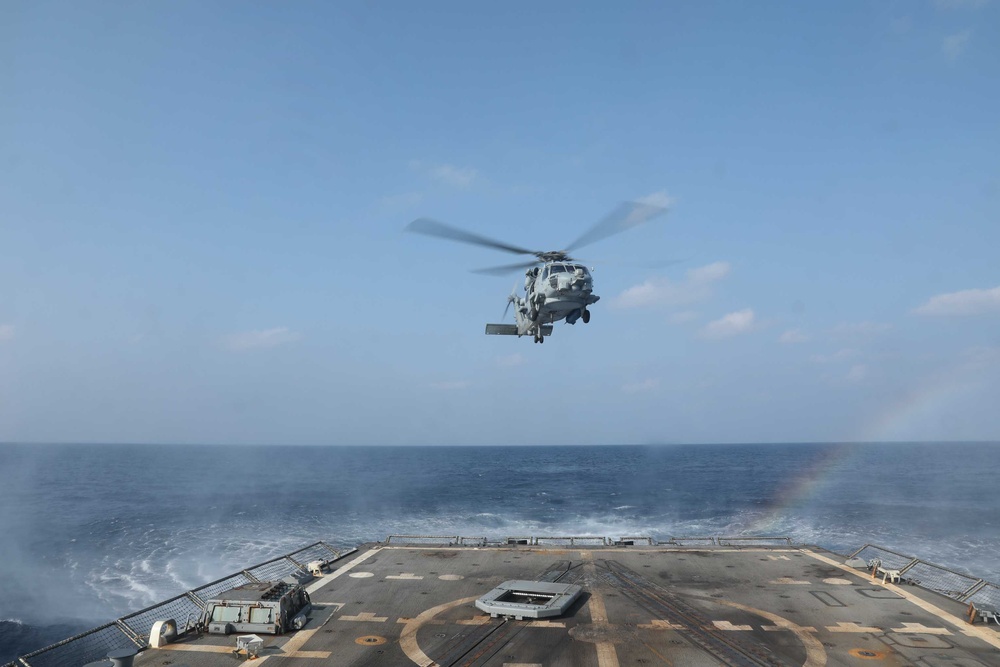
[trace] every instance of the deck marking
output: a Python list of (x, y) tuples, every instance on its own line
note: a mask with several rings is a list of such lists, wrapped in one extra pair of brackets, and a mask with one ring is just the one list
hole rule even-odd
[(650, 623), (637, 625), (637, 628), (659, 630), (681, 630), (685, 628), (685, 626), (660, 619), (652, 619)]
[(835, 626), (826, 626), (825, 629), (832, 633), (872, 633), (881, 634), (884, 632), (881, 628), (869, 626), (862, 626), (852, 622), (840, 622)]
[(470, 619), (466, 619), (458, 620), (456, 624), (463, 625), (476, 626), (488, 624), (491, 619), (487, 616), (478, 616)]
[(544, 620), (536, 620), (534, 621), (530, 621), (526, 623), (526, 627), (541, 628), (560, 628), (565, 629), (565, 623), (561, 622), (548, 621)]
[(326, 575), (307, 587), (306, 591), (311, 594), (326, 586), (329, 582), (339, 577), (353, 568), (376, 554), (382, 548), (376, 547), (361, 555), (358, 556), (348, 563), (334, 571), (333, 573)]
[(398, 575), (390, 575), (385, 577), (385, 579), (402, 580), (422, 580), (424, 576), (420, 576), (413, 573), (402, 573)]
[(727, 631), (749, 631), (753, 629), (750, 625), (735, 625), (728, 621), (711, 621), (716, 629)]
[(228, 646), (203, 645), (187, 644), (168, 644), (154, 650), (184, 651), (214, 653), (228, 653), (232, 654), (234, 649)]
[(617, 653), (614, 644), (607, 642), (596, 643), (597, 657), (599, 667), (619, 667), (619, 663)]
[(791, 559), (787, 556), (783, 555), (779, 556), (770, 555), (766, 557), (770, 560), (785, 560), (787, 561)]
[(438, 613), (475, 601), (480, 596), (470, 596), (439, 605), (426, 610), (407, 622), (401, 632), (399, 644), (405, 655), (414, 663), (421, 667), (439, 667), (438, 663), (430, 659), (422, 650), (417, 641), (417, 632), (423, 624), (433, 619)]
[(608, 622), (606, 609), (601, 595), (595, 591), (591, 591), (589, 603), (588, 605), (591, 617), (593, 623), (606, 623)]
[(772, 622), (775, 626), (792, 631), (802, 643), (806, 653), (806, 659), (801, 667), (824, 667), (827, 662), (827, 655), (822, 643), (809, 632), (815, 632), (814, 628), (804, 628), (783, 617), (773, 613), (731, 601), (710, 598), (709, 601), (744, 611), (764, 618)]
[(374, 573), (365, 571), (355, 572), (349, 573), (348, 577), (355, 578), (369, 578), (374, 576)]
[(319, 627), (308, 630), (297, 631), (295, 635), (279, 648), (282, 650), (282, 654), (274, 654), (279, 657), (310, 658), (329, 658), (331, 654), (329, 651), (302, 651), (298, 650), (319, 630)]
[(437, 577), (441, 580), (448, 581), (458, 581), (464, 579), (464, 575), (452, 574), (444, 574)]
[(795, 580), (790, 577), (781, 577), (777, 579), (768, 582), (773, 585), (807, 585), (811, 583), (810, 581)]
[(837, 577), (823, 579), (823, 583), (830, 585), (853, 585), (851, 581), (846, 579)]
[[(771, 625), (762, 625), (761, 628), (764, 631), (768, 632), (785, 631), (789, 631), (790, 628), (781, 626)], [(812, 633), (817, 632), (815, 628), (811, 626), (800, 626), (800, 630)]]
[(503, 667), (543, 667), (542, 663), (503, 663)]
[(939, 627), (927, 627), (920, 623), (902, 623), (902, 627), (898, 628), (892, 628), (890, 632), (901, 633), (914, 633), (938, 635), (952, 635), (953, 633), (945, 628)]
[(385, 622), (388, 617), (379, 617), (370, 612), (363, 612), (356, 615), (344, 616), (337, 617), (339, 621), (349, 621), (372, 622)]
[(806, 549), (800, 549), (801, 552), (815, 559), (833, 566), (858, 577), (867, 583), (873, 583), (900, 595), (915, 605), (939, 618), (958, 629), (961, 633), (970, 636), (976, 637), (996, 648), (1000, 648), (1000, 636), (993, 631), (978, 627), (967, 625), (964, 619), (959, 619), (908, 591), (896, 585), (889, 583), (882, 584), (880, 580), (871, 581), (869, 573), (856, 570), (835, 560)]
[(300, 650), (309, 639), (310, 639), (332, 619), (335, 611), (331, 611), (318, 625), (307, 630), (298, 630), (293, 637), (279, 647), (282, 652), (279, 657), (298, 658), (311, 658), (328, 659), (332, 653), (328, 651), (308, 651)]
[[(608, 618), (602, 595), (595, 588), (591, 588), (588, 603), (588, 608), (593, 624), (608, 624)], [(597, 642), (596, 646), (598, 667), (619, 667), (619, 663), (616, 648), (612, 642)], [(582, 552), (581, 555), (586, 554), (587, 568), (588, 573), (596, 576), (596, 568), (593, 562), (593, 558), (591, 552)]]
[[(332, 653), (328, 651), (302, 651), (298, 649), (316, 632), (317, 628), (312, 630), (298, 632), (292, 639), (280, 646), (272, 644), (264, 647), (265, 649), (272, 648), (280, 649), (283, 653), (270, 653), (266, 655), (261, 655), (253, 664), (259, 665), (270, 657), (328, 659)], [(229, 646), (183, 644), (169, 644), (156, 650), (183, 651), (228, 654), (233, 654), (233, 648)]]

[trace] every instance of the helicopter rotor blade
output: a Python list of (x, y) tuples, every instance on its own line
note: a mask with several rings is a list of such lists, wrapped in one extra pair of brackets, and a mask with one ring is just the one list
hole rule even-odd
[(528, 262), (524, 262), (472, 270), (473, 273), (489, 275), (496, 275), (500, 276), (505, 275), (534, 266), (540, 262), (536, 261), (530, 261)]
[(690, 261), (690, 258), (682, 259), (653, 260), (647, 261), (624, 260), (617, 258), (596, 258), (590, 257), (585, 260), (578, 260), (580, 263), (588, 265), (596, 265), (617, 266), (644, 269), (656, 270), (665, 268)]
[(516, 254), (525, 254), (532, 255), (536, 252), (504, 243), (448, 225), (442, 222), (427, 218), (420, 218), (411, 222), (404, 230), (408, 231), (465, 243), (489, 247)]
[(517, 289), (517, 282), (515, 282), (512, 288), (511, 294), (508, 297), (507, 302), (501, 322), (505, 320), (511, 304), (515, 301), (516, 297)]
[(624, 202), (565, 248), (565, 252), (569, 252), (616, 234), (638, 226), (666, 212), (666, 207), (640, 202)]

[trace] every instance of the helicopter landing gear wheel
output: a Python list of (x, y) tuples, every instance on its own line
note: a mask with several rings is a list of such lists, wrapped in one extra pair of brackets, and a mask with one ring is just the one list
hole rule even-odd
[(584, 308), (582, 315), (582, 319), (585, 324), (589, 322), (591, 317), (590, 312), (589, 310), (585, 309)]

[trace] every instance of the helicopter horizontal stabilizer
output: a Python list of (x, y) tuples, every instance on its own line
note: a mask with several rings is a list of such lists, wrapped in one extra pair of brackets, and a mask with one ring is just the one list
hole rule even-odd
[[(486, 324), (486, 329), (485, 333), (488, 335), (519, 335), (518, 328), (516, 324)], [(545, 336), (550, 336), (553, 331), (553, 325), (550, 324), (541, 326), (542, 334)]]

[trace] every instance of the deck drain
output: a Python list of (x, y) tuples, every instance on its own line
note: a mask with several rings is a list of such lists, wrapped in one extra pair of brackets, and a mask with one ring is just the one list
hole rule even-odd
[(869, 649), (856, 648), (849, 651), (849, 654), (855, 657), (871, 660), (881, 660), (886, 658), (886, 652)]
[(355, 641), (355, 643), (361, 645), (369, 645), (373, 646), (378, 645), (385, 644), (387, 640), (385, 637), (372, 635), (358, 637)]

